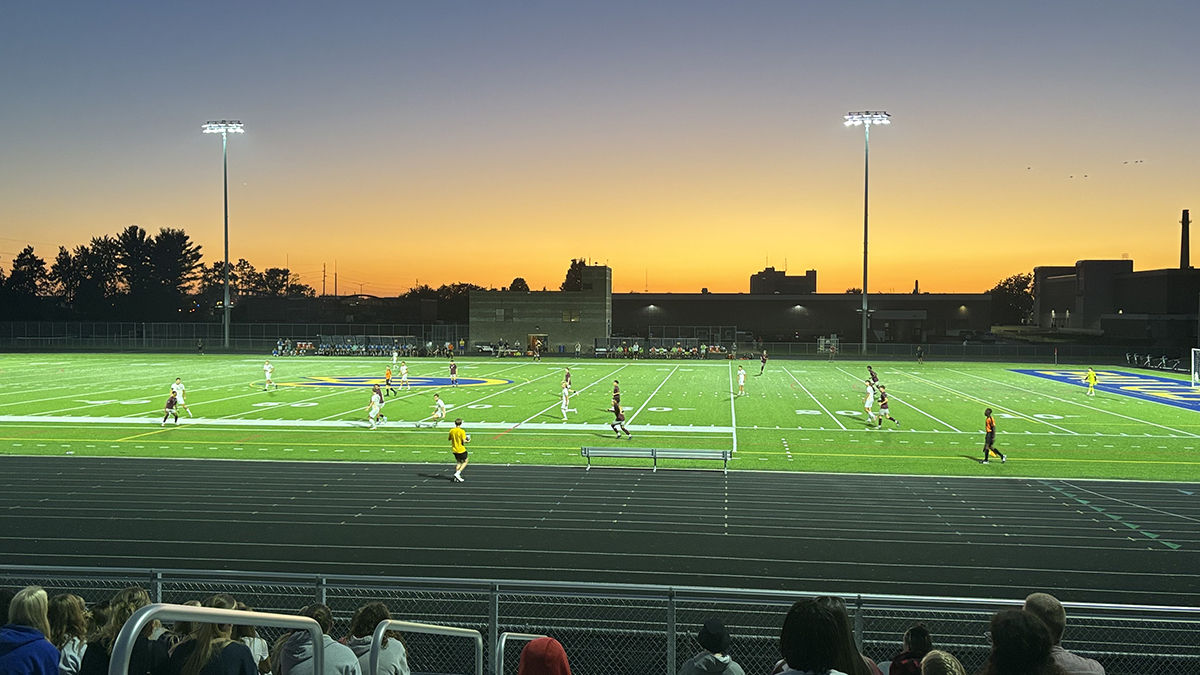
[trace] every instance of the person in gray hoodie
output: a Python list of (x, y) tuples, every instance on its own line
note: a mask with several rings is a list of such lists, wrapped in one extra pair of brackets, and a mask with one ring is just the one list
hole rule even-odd
[(381, 602), (372, 602), (358, 608), (351, 621), (350, 634), (344, 641), (358, 657), (360, 669), (364, 675), (410, 675), (405, 644), (397, 631), (387, 631), (383, 636), (379, 653), (377, 673), (370, 673), (370, 651), (372, 646), (374, 631), (380, 622), (393, 619), (385, 604)]
[(720, 618), (711, 618), (706, 620), (697, 635), (697, 641), (704, 650), (686, 662), (678, 672), (678, 675), (745, 675), (742, 667), (726, 654), (731, 643), (731, 637)]
[(271, 658), (272, 671), (278, 675), (362, 675), (357, 656), (350, 648), (332, 639), (328, 634), (334, 624), (331, 610), (325, 604), (313, 604), (304, 608), (299, 614), (315, 619), (320, 626), (323, 633), (324, 659), (324, 673), (314, 673), (313, 655), (314, 649), (311, 635), (307, 631), (299, 630), (283, 635), (276, 641)]

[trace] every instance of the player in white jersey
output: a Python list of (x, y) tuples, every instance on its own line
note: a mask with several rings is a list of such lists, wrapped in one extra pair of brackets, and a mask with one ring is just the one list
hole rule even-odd
[(434, 396), (434, 412), (432, 416), (434, 426), (435, 426), (446, 417), (446, 407), (445, 402), (441, 399), (439, 394), (435, 393)]
[(864, 402), (864, 407), (865, 413), (869, 422), (875, 422), (875, 415), (873, 410), (876, 391), (871, 381), (867, 380), (865, 381), (866, 389), (866, 396)]
[(177, 400), (178, 405), (186, 411), (189, 417), (193, 416), (185, 402), (185, 385), (181, 382), (181, 378), (176, 378), (175, 382), (171, 386), (171, 390)]
[(371, 429), (375, 429), (379, 423), (386, 423), (387, 418), (380, 415), (384, 403), (382, 392), (377, 384), (373, 388), (370, 403), (367, 409)]
[(411, 385), (408, 379), (408, 367), (404, 361), (401, 361), (399, 366), (400, 372), (400, 388), (402, 389), (407, 386), (411, 391)]
[(740, 364), (738, 367), (738, 396), (744, 395), (746, 393), (745, 388), (745, 382), (746, 374), (742, 366)]
[[(264, 378), (264, 391), (274, 384), (272, 378), (274, 367), (268, 359), (263, 366)], [(278, 388), (277, 383), (274, 387)]]
[(393, 348), (391, 352), (392, 364), (392, 368), (395, 369), (397, 365), (397, 361), (399, 353), (397, 349)]
[(569, 407), (569, 401), (572, 395), (568, 384), (565, 380), (562, 384), (562, 389), (560, 395), (561, 400), (560, 405), (564, 422), (568, 421), (567, 414), (569, 412), (577, 412), (577, 410)]

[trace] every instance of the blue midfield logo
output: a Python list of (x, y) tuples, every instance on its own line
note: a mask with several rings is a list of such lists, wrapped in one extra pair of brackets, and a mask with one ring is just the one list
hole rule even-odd
[[(354, 387), (369, 388), (377, 385), (381, 387), (386, 386), (386, 379), (381, 376), (366, 376), (346, 377), (330, 376), (328, 377), (306, 377), (303, 381), (280, 383), (280, 386), (305, 387)], [(409, 377), (407, 383), (413, 387), (437, 388), (451, 386), (450, 377)], [(459, 377), (457, 383), (459, 387), (469, 387), (512, 384), (513, 380), (494, 378), (481, 378)], [(392, 379), (392, 388), (399, 388), (400, 379), (398, 375), (394, 375)]]

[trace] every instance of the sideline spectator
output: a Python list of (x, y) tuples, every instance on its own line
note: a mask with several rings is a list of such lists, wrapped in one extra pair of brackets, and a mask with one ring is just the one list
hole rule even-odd
[(40, 586), (28, 586), (15, 594), (10, 604), (6, 623), (0, 630), (0, 672), (4, 675), (57, 675), (60, 654), (48, 638), (51, 633), (48, 618), (48, 600), (46, 592)]
[[(177, 645), (172, 651), (164, 675), (256, 675), (259, 667), (254, 661), (248, 646), (232, 639), (232, 624), (194, 623), (192, 625), (192, 638)], [(218, 594), (207, 598), (201, 606), (220, 609), (235, 609), (237, 600), (226, 594)]]
[[(232, 632), (232, 638), (241, 642), (250, 649), (253, 659), (257, 665), (258, 672), (263, 675), (270, 675), (270, 649), (266, 640), (258, 636), (255, 626), (249, 625), (234, 625)], [(234, 608), (240, 611), (254, 611), (250, 607), (239, 601)]]
[(1066, 618), (1065, 609), (1059, 600), (1053, 596), (1045, 593), (1032, 593), (1025, 599), (1024, 610), (1036, 616), (1046, 624), (1050, 632), (1052, 644), (1051, 653), (1056, 664), (1068, 675), (1105, 675), (1104, 668), (1098, 661), (1076, 655), (1062, 648), (1060, 644), (1065, 630)]
[(834, 666), (850, 675), (883, 675), (875, 662), (859, 652), (856, 644), (848, 610), (843, 599), (835, 596), (821, 596), (816, 598), (816, 602), (827, 607), (833, 612), (838, 628), (838, 656)]
[(924, 657), (934, 648), (930, 633), (923, 623), (917, 623), (908, 629), (903, 636), (902, 643), (903, 647), (902, 652), (893, 657), (888, 671), (888, 675), (920, 675)]
[[(179, 645), (191, 639), (195, 624), (188, 621), (178, 620), (173, 622), (170, 630), (162, 633), (158, 636), (157, 641), (163, 644), (168, 653), (172, 651)], [(194, 600), (190, 600), (181, 604), (191, 607), (201, 607), (201, 602)]]
[[(80, 675), (107, 675), (113, 646), (123, 626), (138, 609), (150, 604), (149, 596), (145, 590), (136, 585), (117, 592), (110, 602), (108, 619), (103, 628), (89, 643), (80, 665)], [(152, 672), (157, 673), (166, 665), (167, 653), (164, 644), (148, 641), (148, 635), (154, 626), (148, 625), (135, 640), (131, 651), (128, 675), (147, 675)]]
[(107, 600), (103, 600), (93, 605), (90, 611), (90, 629), (85, 642), (90, 643), (98, 639), (101, 633), (107, 624), (111, 611), (111, 603)]
[(49, 598), (48, 616), (50, 628), (50, 640), (60, 652), (59, 675), (77, 675), (86, 649), (89, 630), (86, 608), (82, 598), (72, 594), (58, 594)]
[(719, 618), (711, 618), (706, 620), (697, 635), (697, 641), (704, 650), (685, 663), (679, 671), (679, 675), (744, 675), (744, 669), (726, 654), (731, 644), (731, 636)]
[(572, 675), (565, 650), (555, 638), (543, 637), (530, 641), (523, 649), (520, 656), (518, 675)]
[(842, 656), (841, 643), (841, 632), (835, 612), (829, 607), (813, 599), (806, 599), (795, 602), (785, 617), (781, 631), (779, 647), (784, 667), (780, 672), (794, 672), (818, 675), (849, 675), (843, 671), (836, 669), (836, 661)]
[(932, 650), (921, 660), (921, 675), (967, 675), (964, 666), (952, 655), (947, 652), (938, 650)]
[(989, 632), (992, 649), (981, 675), (1062, 675), (1063, 671), (1057, 666), (1051, 655), (1052, 642), (1050, 632), (1045, 623), (1034, 614), (1020, 610), (1005, 610), (998, 613), (991, 619)]
[[(312, 618), (317, 621), (323, 633), (324, 657), (324, 672), (320, 675), (361, 675), (357, 656), (350, 648), (333, 640), (328, 634), (334, 624), (331, 610), (325, 604), (314, 604), (303, 608), (299, 614)], [(314, 648), (311, 636), (307, 630), (296, 630), (281, 636), (274, 646), (271, 659), (272, 671), (278, 675), (314, 675), (314, 666), (312, 661)]]
[(370, 673), (370, 652), (375, 629), (380, 622), (393, 619), (384, 602), (372, 602), (357, 608), (350, 623), (350, 633), (345, 642), (358, 658), (360, 672), (369, 675), (410, 675), (406, 647), (399, 632), (389, 630), (384, 634), (379, 652), (378, 673)]

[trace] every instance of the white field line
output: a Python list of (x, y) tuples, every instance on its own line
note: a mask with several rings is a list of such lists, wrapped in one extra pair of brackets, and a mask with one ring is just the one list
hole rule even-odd
[[(516, 428), (528, 423), (557, 406), (561, 403), (555, 403), (533, 415), (523, 421), (511, 426), (509, 430), (515, 430)], [(577, 391), (576, 396), (589, 388), (601, 382), (605, 382), (614, 375), (624, 369), (629, 364), (626, 364), (609, 373), (603, 378), (597, 380)]]
[(1082, 492), (1086, 492), (1092, 495), (1100, 498), (1109, 500), (1132, 507), (1149, 511), (1160, 514), (1194, 522), (1200, 523), (1200, 518), (1190, 516), (1171, 512), (1152, 507), (1139, 504), (1107, 495), (1101, 493), (1087, 488), (1074, 485), (1066, 480), (1060, 481), (1069, 488)]
[(632, 425), (637, 416), (644, 410), (653, 397), (679, 368), (677, 364), (674, 369), (671, 370), (663, 380), (630, 418), (628, 423)]
[(736, 393), (734, 389), (732, 372), (732, 361), (730, 361), (727, 366), (729, 381), (729, 389), (731, 412), (731, 425), (733, 429), (732, 438), (732, 450), (735, 454), (738, 450), (737, 445), (737, 429), (735, 403)]
[[(423, 395), (430, 395), (433, 393), (440, 393), (443, 387), (421, 387), (414, 391), (410, 385), (409, 391), (412, 393), (402, 396), (397, 396), (391, 400), (385, 399), (383, 408), (386, 408), (386, 404), (409, 399)], [(320, 418), (323, 421), (337, 418), (354, 413), (362, 414), (368, 408), (364, 406)], [(520, 367), (528, 364), (520, 364), (518, 365), (512, 365), (482, 374), (477, 377), (490, 377), (512, 369)], [(417, 377), (431, 377), (426, 375), (416, 376)], [(446, 389), (454, 389), (447, 385)], [(451, 406), (447, 406), (449, 411)]]
[[(467, 407), (477, 404), (480, 402), (516, 389), (553, 375), (558, 371), (552, 371), (543, 375), (509, 387), (503, 390), (472, 400), (468, 403), (449, 405), (446, 407), (448, 412), (452, 409)], [(416, 420), (418, 424), (432, 418), (431, 414)], [(508, 429), (511, 425), (503, 424), (499, 427)], [(532, 365), (532, 363), (522, 365)], [(476, 426), (474, 422), (471, 426)]]
[[(955, 432), (962, 433), (962, 431), (942, 420), (928, 413), (914, 405), (898, 397), (893, 395), (889, 391), (889, 398), (892, 398), (904, 404), (940, 424), (949, 428)], [(840, 367), (837, 369), (853, 379), (858, 379), (857, 377)]]
[(1081, 435), (1076, 432), (1035, 417), (1022, 413), (1014, 409), (1005, 407), (959, 391), (932, 381), (907, 373), (901, 371), (897, 371), (912, 379), (937, 387), (966, 399), (977, 402), (1000, 411), (1005, 411), (1032, 422), (1039, 423), (1058, 429), (1072, 435)]
[(844, 431), (848, 429), (840, 422), (837, 416), (830, 412), (794, 375), (791, 371), (784, 368), (785, 371), (808, 396), (813, 399), (820, 408), (835, 421), (836, 424)]
[(1039, 392), (1003, 382), (993, 380), (957, 370), (951, 370), (954, 372), (995, 384), (1006, 386), (1023, 392), (1082, 407), (1093, 411), (1100, 412), (1163, 429), (1191, 437), (1200, 437), (1199, 435), (1137, 418), (1112, 411), (1094, 407), (1078, 402)]
[[(4, 403), (0, 403), (0, 407), (18, 405), (73, 398), (77, 399), (82, 395), (95, 396), (106, 396), (117, 392), (132, 391), (145, 391), (148, 387), (144, 385), (125, 387), (98, 391), (88, 390), (81, 394), (77, 388), (73, 394)], [(51, 414), (90, 406), (77, 406), (75, 407), (52, 411), (48, 411), (42, 414)], [(193, 381), (204, 381), (218, 379), (218, 376), (206, 378), (197, 378)], [(173, 378), (162, 386), (162, 390), (169, 390), (169, 385)]]

